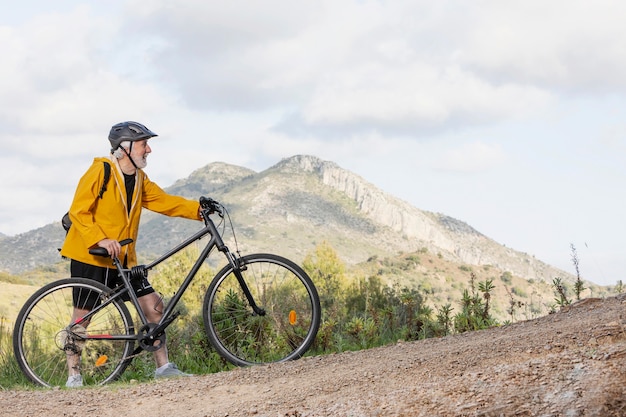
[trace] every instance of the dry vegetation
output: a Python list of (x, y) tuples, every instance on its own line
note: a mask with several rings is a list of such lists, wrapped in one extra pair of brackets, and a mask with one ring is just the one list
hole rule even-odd
[[(350, 268), (348, 275), (354, 278), (379, 274), (386, 283), (418, 289), (424, 296), (427, 304), (434, 310), (448, 304), (452, 305), (453, 313), (458, 312), (463, 291), (472, 287), (471, 278), (473, 273), (475, 280), (474, 285), (477, 291), (479, 281), (492, 280), (494, 288), (491, 292), (491, 315), (501, 323), (533, 319), (550, 313), (556, 307), (554, 287), (551, 282), (531, 280), (516, 276), (511, 273), (490, 265), (479, 266), (459, 264), (424, 249), (415, 253), (399, 255), (385, 258), (373, 257), (369, 261)], [(585, 281), (585, 288), (580, 298), (603, 297), (614, 295), (613, 288), (599, 286)], [(567, 282), (568, 298), (573, 300), (575, 296), (572, 283)]]

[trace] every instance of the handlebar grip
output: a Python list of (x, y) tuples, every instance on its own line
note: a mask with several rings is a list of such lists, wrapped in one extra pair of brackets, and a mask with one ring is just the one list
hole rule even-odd
[(221, 204), (213, 199), (209, 197), (206, 197), (202, 196), (199, 200), (200, 206), (205, 210), (209, 210), (210, 213), (217, 213), (221, 215), (222, 211)]
[(133, 239), (129, 238), (125, 239), (123, 239), (123, 240), (119, 242), (121, 246), (124, 246), (133, 242)]
[(209, 197), (202, 196), (199, 198), (199, 202), (202, 208), (209, 209), (213, 207), (217, 202), (211, 198)]

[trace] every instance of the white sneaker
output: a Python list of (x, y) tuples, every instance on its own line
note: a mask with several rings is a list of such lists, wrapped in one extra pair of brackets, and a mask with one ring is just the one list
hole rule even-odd
[(179, 370), (175, 364), (171, 363), (167, 363), (167, 364), (159, 368), (155, 372), (155, 378), (166, 378), (179, 377), (192, 376), (192, 374), (185, 373)]
[(73, 375), (69, 376), (67, 381), (66, 383), (66, 387), (74, 388), (83, 386), (83, 382), (82, 377), (79, 373), (78, 375)]

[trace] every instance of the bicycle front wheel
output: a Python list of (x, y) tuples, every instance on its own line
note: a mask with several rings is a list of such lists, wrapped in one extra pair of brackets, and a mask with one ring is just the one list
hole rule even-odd
[[(121, 299), (107, 300), (111, 290), (95, 281), (81, 278), (70, 278), (51, 283), (43, 287), (30, 297), (21, 310), (16, 321), (13, 334), (13, 344), (15, 357), (23, 373), (34, 383), (46, 387), (64, 386), (68, 377), (69, 367), (78, 370), (82, 376), (84, 385), (100, 385), (117, 379), (123, 372), (130, 361), (134, 341), (127, 338), (134, 333), (132, 318), (127, 307)], [(76, 307), (83, 311), (88, 311), (95, 307), (99, 309), (89, 320), (81, 325), (71, 322)]]
[(240, 268), (241, 276), (254, 301), (264, 311), (259, 314), (254, 312), (233, 268), (229, 265), (223, 268), (212, 281), (205, 296), (203, 307), (203, 317), (208, 338), (220, 355), (235, 365), (242, 366), (285, 361), (301, 357), (309, 348), (315, 339), (320, 323), (321, 311), (318, 293), (312, 281), (301, 268), (289, 260), (279, 256), (268, 254), (254, 254), (240, 258)]

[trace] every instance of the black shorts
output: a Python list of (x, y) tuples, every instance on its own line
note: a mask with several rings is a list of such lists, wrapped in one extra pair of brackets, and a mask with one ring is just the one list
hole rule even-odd
[[(118, 284), (122, 284), (122, 279), (119, 277), (116, 269), (102, 267), (86, 264), (75, 260), (71, 260), (70, 267), (71, 276), (92, 279), (105, 285), (110, 288), (115, 288)], [(82, 291), (74, 290), (73, 301), (75, 307), (85, 309), (91, 309), (98, 304), (97, 294), (87, 294)], [(131, 280), (132, 286), (137, 297), (141, 297), (155, 292), (147, 278), (143, 277), (144, 278)], [(130, 301), (130, 297), (127, 293), (122, 296), (123, 301)]]

